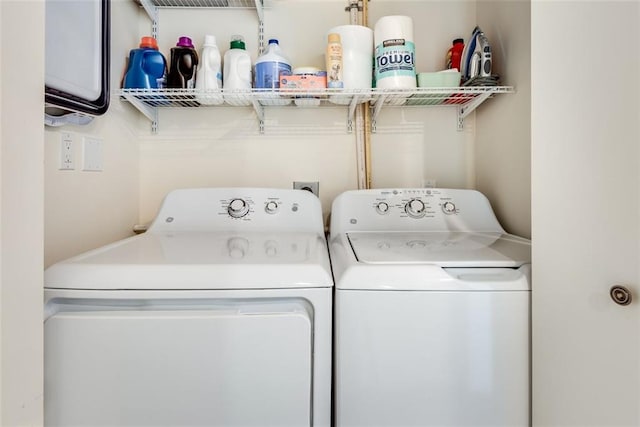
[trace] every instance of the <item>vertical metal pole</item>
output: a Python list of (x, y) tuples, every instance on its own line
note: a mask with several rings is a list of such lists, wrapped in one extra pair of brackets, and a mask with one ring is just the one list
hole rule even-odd
[[(368, 155), (367, 153), (368, 149), (366, 141), (366, 117), (367, 103), (359, 104), (355, 111), (355, 121), (356, 155), (357, 177), (357, 184), (359, 189), (369, 188), (368, 177), (368, 168), (367, 161)], [(359, 19), (359, 0), (349, 0), (349, 4), (346, 9), (350, 15), (350, 25), (356, 25), (360, 24)], [(366, 21), (362, 20), (362, 25), (366, 25)]]
[[(363, 119), (364, 146), (365, 148), (364, 152), (365, 156), (365, 188), (368, 189), (372, 188), (372, 168), (371, 161), (372, 157), (371, 150), (371, 135), (372, 131), (371, 120), (371, 111), (368, 103), (364, 103), (361, 108)], [(368, 26), (368, 0), (362, 0), (362, 21), (364, 26)]]

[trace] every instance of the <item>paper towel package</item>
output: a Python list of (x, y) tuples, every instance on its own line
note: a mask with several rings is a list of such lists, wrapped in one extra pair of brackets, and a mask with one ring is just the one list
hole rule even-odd
[(411, 17), (405, 16), (383, 16), (376, 22), (374, 34), (375, 52), (375, 71), (376, 87), (382, 89), (411, 89), (416, 87), (415, 54), (415, 47), (413, 35), (413, 22)]

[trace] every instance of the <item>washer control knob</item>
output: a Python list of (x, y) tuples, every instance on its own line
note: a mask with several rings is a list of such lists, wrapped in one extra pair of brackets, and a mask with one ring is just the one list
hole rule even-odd
[(375, 207), (377, 213), (381, 215), (385, 215), (385, 214), (389, 213), (390, 208), (387, 202), (378, 202)]
[(265, 212), (269, 214), (275, 214), (278, 210), (279, 206), (277, 202), (272, 200), (270, 201), (268, 201), (265, 206)]
[(234, 218), (240, 218), (246, 215), (249, 211), (249, 205), (245, 200), (237, 198), (232, 200), (229, 204), (227, 210), (229, 215)]
[(442, 205), (442, 209), (444, 213), (448, 214), (452, 214), (456, 212), (456, 207), (454, 203), (449, 201), (447, 201)]
[(405, 211), (410, 217), (417, 218), (424, 216), (426, 207), (423, 201), (419, 199), (411, 199), (405, 206)]

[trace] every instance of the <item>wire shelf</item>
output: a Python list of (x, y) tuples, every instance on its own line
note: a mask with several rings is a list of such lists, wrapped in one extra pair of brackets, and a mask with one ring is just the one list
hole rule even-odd
[[(146, 0), (155, 7), (160, 8), (252, 8), (252, 9), (256, 7), (256, 0)], [(141, 3), (141, 0), (137, 0), (138, 3)], [(262, 5), (263, 1), (258, 0)]]
[(423, 107), (427, 106), (454, 107), (458, 108), (458, 128), (462, 129), (464, 118), (488, 98), (496, 94), (516, 92), (511, 86), (479, 86), (474, 87), (422, 88), (399, 90), (367, 89), (359, 90), (324, 89), (305, 91), (293, 89), (283, 89), (278, 91), (259, 89), (240, 91), (219, 90), (208, 92), (192, 89), (120, 89), (118, 93), (121, 97), (130, 102), (151, 120), (155, 129), (157, 118), (157, 108), (175, 107), (184, 108), (225, 106), (230, 107), (251, 107), (255, 110), (263, 131), (264, 107), (297, 107), (308, 108), (345, 106), (349, 108), (348, 121), (348, 129), (350, 129), (355, 106), (368, 102), (372, 111), (372, 127), (375, 132), (375, 122), (382, 108), (393, 107)]
[(425, 88), (403, 90), (352, 90), (326, 89), (310, 91), (304, 91), (293, 89), (276, 91), (256, 89), (249, 91), (237, 91), (220, 90), (213, 92), (204, 92), (193, 89), (121, 89), (119, 94), (128, 100), (133, 97), (152, 107), (198, 107), (223, 106), (250, 106), (254, 101), (263, 106), (285, 106), (290, 105), (314, 107), (359, 104), (369, 101), (373, 107), (383, 104), (385, 106), (394, 106), (465, 105), (480, 96), (514, 92), (513, 87), (503, 86), (488, 87)]
[(127, 100), (134, 98), (151, 107), (199, 107), (222, 106), (250, 106), (255, 102), (263, 106), (283, 106), (292, 105), (314, 107), (326, 105), (338, 106), (363, 103), (372, 99), (371, 91), (367, 90), (357, 91), (343, 91), (330, 89), (313, 91), (301, 91), (293, 89), (280, 91), (253, 89), (251, 91), (223, 90), (205, 92), (193, 89), (121, 89), (119, 94)]

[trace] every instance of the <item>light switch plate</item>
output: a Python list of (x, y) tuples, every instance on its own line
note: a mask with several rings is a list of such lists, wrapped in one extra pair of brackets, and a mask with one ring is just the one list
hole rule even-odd
[(83, 171), (103, 171), (103, 153), (102, 146), (103, 142), (100, 138), (85, 136), (83, 139)]

